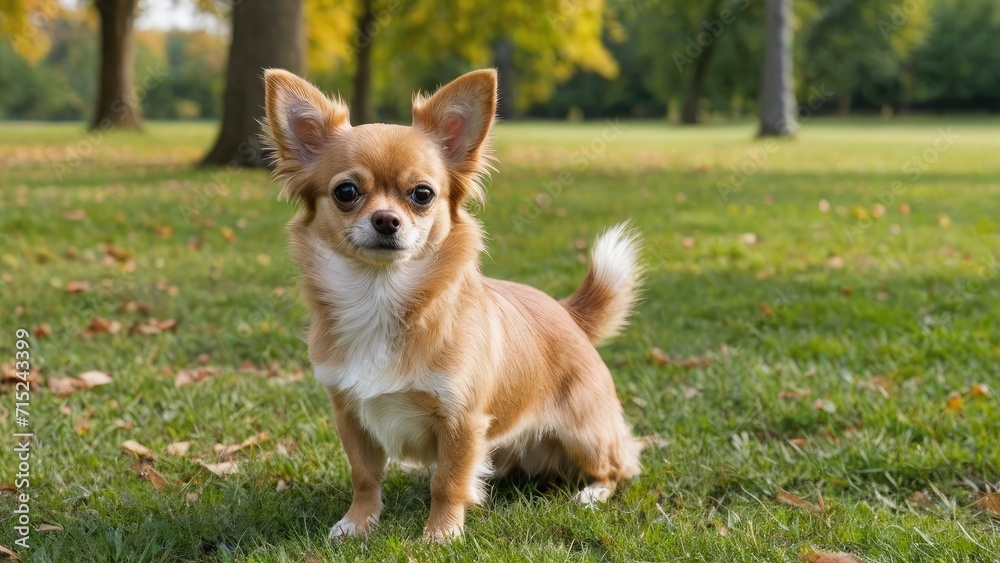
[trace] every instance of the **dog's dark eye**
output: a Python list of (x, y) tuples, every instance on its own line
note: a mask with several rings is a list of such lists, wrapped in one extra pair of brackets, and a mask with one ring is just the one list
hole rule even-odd
[(357, 201), (360, 196), (360, 192), (357, 186), (351, 182), (343, 182), (334, 188), (333, 193), (334, 198), (341, 204), (345, 205), (349, 205)]
[(419, 206), (428, 206), (433, 200), (435, 195), (432, 189), (426, 186), (421, 185), (416, 187), (410, 194), (410, 198), (413, 203)]

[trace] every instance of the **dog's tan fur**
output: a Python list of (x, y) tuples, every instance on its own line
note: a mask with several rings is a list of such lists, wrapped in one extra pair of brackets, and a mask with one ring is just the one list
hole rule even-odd
[[(294, 254), (302, 272), (302, 292), (310, 310), (309, 353), (320, 380), (327, 384), (336, 414), (337, 429), (351, 465), (354, 499), (347, 514), (330, 533), (338, 537), (365, 534), (376, 521), (382, 508), (380, 489), (388, 456), (436, 465), (431, 482), (431, 510), (425, 534), (439, 540), (462, 534), (466, 506), (481, 499), (477, 481), (486, 475), (517, 471), (587, 477), (591, 485), (579, 496), (584, 501), (604, 500), (620, 482), (638, 474), (640, 446), (624, 419), (611, 376), (594, 345), (619, 331), (628, 316), (639, 274), (634, 237), (620, 228), (608, 235), (604, 255), (598, 256), (581, 289), (561, 303), (531, 287), (484, 277), (478, 268), (485, 237), (480, 224), (464, 208), (469, 200), (484, 200), (482, 179), (491, 167), (488, 139), (496, 107), (496, 73), (490, 69), (468, 73), (428, 97), (415, 97), (413, 127), (378, 124), (351, 127), (347, 106), (286, 71), (272, 70), (266, 73), (268, 135), (275, 151), (276, 172), (285, 182), (284, 193), (303, 204), (288, 229)], [(382, 209), (399, 218), (402, 250), (385, 250), (367, 244), (373, 213)], [(343, 182), (354, 183), (364, 196), (350, 209), (334, 201), (330, 191)], [(415, 205), (408, 194), (420, 184), (431, 187), (436, 195), (430, 206)]]

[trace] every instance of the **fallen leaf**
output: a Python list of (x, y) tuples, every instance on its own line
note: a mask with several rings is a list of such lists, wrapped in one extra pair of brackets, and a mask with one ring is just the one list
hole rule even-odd
[(187, 369), (179, 371), (175, 379), (175, 387), (179, 388), (188, 385), (208, 379), (219, 374), (217, 369), (207, 366), (202, 366), (197, 368)]
[(236, 241), (235, 231), (231, 228), (226, 226), (220, 228), (220, 232), (224, 239), (231, 243)]
[(78, 280), (76, 281), (70, 281), (66, 283), (65, 288), (66, 293), (82, 293), (90, 290), (91, 286), (90, 282), (86, 280)]
[(82, 373), (78, 377), (78, 379), (84, 382), (88, 389), (93, 387), (112, 383), (112, 378), (107, 373), (99, 371), (93, 370)]
[(122, 326), (119, 321), (111, 320), (101, 317), (95, 317), (86, 328), (86, 333), (91, 336), (99, 334), (115, 334), (121, 330)]
[(694, 357), (685, 359), (682, 363), (683, 367), (689, 369), (697, 367), (706, 367), (710, 366), (711, 362), (710, 358), (704, 357)]
[(159, 320), (153, 318), (147, 319), (149, 320), (134, 323), (129, 329), (129, 335), (139, 334), (144, 335), (156, 335), (168, 331), (174, 331), (179, 323), (175, 319)]
[(818, 204), (819, 211), (824, 214), (827, 213), (831, 210), (831, 206), (829, 202), (825, 199), (821, 199)]
[(167, 480), (153, 467), (153, 459), (144, 457), (136, 461), (130, 468), (137, 473), (139, 477), (150, 481), (156, 490), (160, 490), (167, 484)]
[(985, 384), (979, 383), (975, 383), (970, 386), (970, 393), (973, 398), (982, 399), (988, 398), (990, 394), (990, 388)]
[(218, 476), (223, 476), (231, 474), (238, 473), (238, 462), (232, 461), (223, 462), (214, 464), (206, 463), (200, 463), (201, 466)]
[(800, 448), (800, 449), (806, 446), (807, 442), (806, 438), (794, 438), (787, 441), (794, 446)]
[(979, 507), (994, 515), (1000, 516), (1000, 493), (988, 493), (979, 498), (976, 503)]
[(58, 525), (42, 523), (35, 527), (35, 530), (40, 533), (46, 533), (56, 531), (61, 531), (64, 529)]
[(947, 214), (943, 213), (938, 217), (939, 226), (943, 228), (947, 228), (951, 226), (952, 222), (951, 218)]
[(68, 210), (63, 210), (62, 215), (65, 219), (73, 221), (81, 221), (87, 219), (87, 214), (85, 210), (81, 209), (72, 209)]
[(698, 388), (683, 386), (683, 394), (685, 399), (689, 400), (694, 398), (701, 394), (701, 392)]
[(39, 339), (43, 339), (49, 337), (52, 331), (52, 327), (48, 324), (42, 324), (36, 326), (32, 328), (32, 332), (35, 337)]
[(919, 506), (931, 506), (933, 502), (930, 496), (926, 492), (921, 490), (922, 491), (916, 491), (909, 496), (907, 500), (908, 503)]
[(134, 440), (126, 440), (121, 447), (126, 453), (130, 453), (141, 459), (146, 458), (146, 459), (155, 460), (156, 456), (152, 450)]
[(173, 237), (173, 227), (169, 225), (162, 225), (156, 227), (156, 233), (162, 238), (169, 238)]
[(774, 309), (769, 303), (762, 301), (759, 305), (759, 309), (762, 315), (766, 317), (770, 318), (774, 316)]
[(280, 479), (277, 484), (276, 487), (275, 491), (280, 492), (286, 490), (290, 488), (288, 484), (284, 479)]
[(755, 245), (758, 241), (758, 236), (754, 233), (744, 233), (739, 236), (739, 241), (744, 244), (749, 245)]
[(191, 443), (190, 441), (183, 441), (181, 442), (176, 442), (172, 443), (167, 447), (166, 452), (169, 456), (180, 457), (185, 456), (190, 447)]
[(207, 353), (201, 353), (196, 359), (197, 363), (203, 366), (207, 365), (210, 361), (210, 355)]
[(228, 459), (234, 454), (248, 448), (256, 446), (265, 441), (269, 440), (270, 436), (266, 433), (260, 433), (248, 438), (239, 444), (232, 445), (216, 444), (213, 450), (219, 460)]
[(697, 241), (692, 237), (688, 236), (682, 238), (682, 247), (685, 249), (691, 249), (695, 247)]
[(16, 552), (6, 546), (0, 545), (0, 553), (6, 560), (11, 561), (18, 562), (22, 561), (21, 556)]
[(828, 268), (835, 269), (840, 269), (844, 267), (845, 263), (844, 259), (839, 256), (832, 256), (825, 263)]
[(909, 204), (905, 203), (901, 203), (899, 206), (899, 212), (903, 215), (909, 215), (911, 211), (911, 208)]
[(888, 399), (896, 391), (896, 384), (889, 376), (874, 376), (865, 383), (865, 387), (881, 394), (884, 398)]
[(106, 243), (102, 245), (103, 251), (109, 256), (115, 260), (122, 263), (127, 261), (133, 256), (129, 252), (110, 243)]
[(809, 563), (863, 563), (862, 559), (854, 555), (843, 552), (820, 552), (816, 551), (802, 555), (802, 561)]
[(783, 390), (778, 393), (778, 397), (782, 399), (795, 399), (809, 396), (813, 393), (812, 389), (806, 389), (797, 389)]
[(805, 500), (788, 492), (783, 489), (779, 488), (777, 494), (777, 501), (780, 503), (818, 513), (824, 510), (818, 505)]
[(671, 362), (669, 356), (658, 347), (655, 347), (650, 350), (649, 356), (656, 365), (661, 366), (669, 365)]
[(954, 391), (949, 394), (946, 405), (946, 410), (955, 414), (960, 414), (964, 413), (964, 400), (960, 394)]
[(185, 499), (188, 503), (192, 503), (197, 501), (200, 497), (201, 496), (197, 493), (188, 493), (185, 495)]
[(849, 286), (842, 286), (840, 290), (841, 293), (845, 296), (849, 296), (851, 295), (853, 291), (851, 287)]
[(881, 203), (877, 203), (872, 206), (871, 213), (873, 217), (878, 218), (882, 217), (885, 213), (885, 208)]

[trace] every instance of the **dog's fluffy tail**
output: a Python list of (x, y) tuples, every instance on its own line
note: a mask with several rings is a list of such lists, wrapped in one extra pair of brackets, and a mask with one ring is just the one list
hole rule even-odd
[(636, 298), (641, 275), (643, 270), (638, 261), (640, 249), (638, 233), (625, 222), (610, 228), (598, 237), (593, 248), (590, 268), (580, 288), (561, 302), (595, 345), (618, 334), (625, 325)]

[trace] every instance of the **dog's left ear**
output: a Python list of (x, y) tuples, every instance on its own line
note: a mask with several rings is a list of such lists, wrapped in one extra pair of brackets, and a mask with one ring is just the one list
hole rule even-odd
[(497, 107), (497, 72), (493, 69), (484, 69), (468, 73), (442, 87), (430, 97), (415, 96), (413, 104), (413, 125), (429, 134), (438, 144), (446, 163), (451, 170), (467, 178), (472, 185), (465, 186), (464, 191), (474, 193), (459, 193), (459, 198), (471, 197), (475, 199), (482, 199), (481, 187), (477, 185), (480, 177), (488, 172), (490, 155), (487, 140)]

